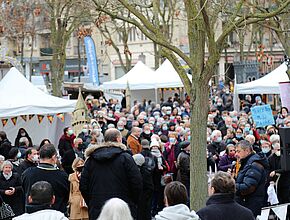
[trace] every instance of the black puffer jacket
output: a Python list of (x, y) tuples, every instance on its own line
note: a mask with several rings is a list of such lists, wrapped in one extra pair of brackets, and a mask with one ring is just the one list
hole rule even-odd
[(136, 164), (131, 156), (126, 151), (126, 146), (120, 143), (113, 142), (109, 142), (89, 147), (86, 151), (86, 157), (89, 157), (86, 161), (81, 175), (80, 184), (80, 190), (89, 209), (89, 218), (95, 220), (100, 213), (102, 207), (107, 200), (111, 198), (116, 197), (121, 199), (128, 203), (132, 211), (133, 207), (138, 203), (139, 196), (142, 191), (142, 179), (141, 174)]
[(250, 209), (253, 213), (256, 216), (260, 214), (262, 206), (264, 205), (265, 191), (265, 187), (267, 175), (267, 171), (269, 168), (268, 161), (264, 154), (257, 154), (253, 153), (241, 160), (241, 167), (237, 177), (236, 184), (236, 189), (237, 201), (242, 205)]
[(177, 159), (177, 166), (178, 170), (177, 175), (177, 180), (184, 184), (189, 190), (190, 176), (190, 154), (182, 150)]

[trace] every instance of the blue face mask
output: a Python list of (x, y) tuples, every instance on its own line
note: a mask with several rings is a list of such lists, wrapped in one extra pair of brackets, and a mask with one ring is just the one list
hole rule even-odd
[(267, 154), (270, 150), (270, 148), (262, 148), (262, 152), (265, 154)]
[(169, 138), (169, 142), (171, 143), (175, 143), (175, 138)]
[(242, 138), (242, 135), (240, 134), (236, 134), (236, 138)]
[(17, 154), (17, 158), (21, 158), (21, 152), (18, 152)]
[(191, 139), (191, 136), (188, 136), (188, 141), (192, 140)]
[(167, 126), (163, 126), (162, 129), (166, 131), (167, 129), (168, 131), (168, 127)]
[(220, 143), (222, 141), (222, 137), (218, 137), (216, 141), (216, 142)]

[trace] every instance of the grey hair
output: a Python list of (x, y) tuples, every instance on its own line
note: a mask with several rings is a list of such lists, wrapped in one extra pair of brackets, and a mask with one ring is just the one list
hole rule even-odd
[(270, 136), (270, 142), (273, 144), (277, 142), (280, 143), (280, 136), (278, 134), (274, 134)]
[(253, 148), (250, 142), (246, 140), (241, 140), (241, 141), (237, 143), (236, 147), (241, 147), (242, 150), (250, 149), (248, 150), (253, 151)]
[(13, 167), (13, 165), (10, 161), (6, 160), (2, 163), (1, 168), (2, 171), (5, 165), (6, 167), (7, 165), (11, 166), (12, 169)]
[(122, 200), (118, 198), (113, 198), (109, 200), (108, 200), (103, 207), (101, 212), (97, 220), (122, 220), (124, 219), (129, 220), (133, 220), (128, 204)]
[(29, 141), (27, 137), (22, 137), (19, 139), (19, 143), (28, 143)]
[(211, 139), (213, 139), (216, 135), (221, 134), (221, 131), (219, 130), (213, 130), (211, 134)]

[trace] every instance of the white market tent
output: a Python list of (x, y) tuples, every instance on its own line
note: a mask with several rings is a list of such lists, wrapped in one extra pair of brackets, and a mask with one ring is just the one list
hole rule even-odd
[[(155, 76), (154, 80), (156, 83), (157, 88), (170, 88), (183, 87), (183, 84), (178, 74), (169, 60), (166, 59), (162, 64), (155, 72)], [(191, 80), (191, 75), (189, 75), (188, 76)]]
[(116, 80), (108, 82), (103, 83), (103, 90), (113, 89), (118, 90), (116, 89), (121, 89), (125, 90), (128, 86), (131, 91), (131, 99), (132, 101), (136, 99), (144, 98), (153, 100), (157, 101), (158, 99), (157, 89), (162, 88), (170, 88), (183, 87), (181, 79), (169, 60), (165, 60), (161, 66), (155, 71), (154, 71), (148, 67), (140, 61), (126, 74), (122, 77)]
[(238, 94), (280, 94), (279, 83), (280, 82), (284, 82), (289, 80), (289, 78), (286, 71), (287, 71), (287, 67), (286, 63), (282, 63), (282, 64), (271, 72), (266, 75), (265, 76), (254, 81), (241, 84), (235, 84), (234, 93), (234, 109), (239, 111), (239, 107)]
[[(75, 107), (76, 101), (72, 100), (67, 100), (49, 95), (37, 88), (24, 77), (17, 69), (13, 67), (10, 70), (0, 82), (0, 119), (9, 119), (5, 127), (2, 122), (0, 125), (0, 130), (4, 130), (13, 144), (19, 128), (25, 128), (34, 142), (34, 144), (39, 144), (42, 139), (48, 138), (55, 144), (57, 144), (59, 136), (62, 134), (62, 130), (65, 126), (70, 125), (71, 116), (67, 114), (64, 114), (65, 118), (64, 123), (54, 115), (60, 113), (72, 113)], [(27, 119), (26, 121), (17, 116), (26, 116), (28, 115), (35, 115), (31, 120)], [(49, 122), (46, 116), (48, 114), (55, 116), (52, 123)], [(15, 126), (10, 119), (14, 117), (18, 117), (17, 121)], [(40, 124), (37, 115), (41, 115), (45, 116)]]
[(155, 74), (153, 70), (146, 66), (145, 64), (140, 61), (137, 62), (137, 63), (130, 71), (120, 78), (116, 80), (108, 82), (104, 82), (103, 84), (103, 88), (106, 89), (121, 89), (125, 90), (127, 88), (127, 84), (129, 86), (130, 90), (139, 90), (150, 89), (155, 88), (155, 82), (152, 80)]
[(287, 70), (287, 65), (283, 62), (281, 65), (274, 70), (263, 77), (258, 79), (254, 81), (241, 84), (236, 84), (236, 93), (239, 94), (280, 94), (279, 83), (280, 82), (284, 82), (289, 80), (289, 78), (286, 72)]

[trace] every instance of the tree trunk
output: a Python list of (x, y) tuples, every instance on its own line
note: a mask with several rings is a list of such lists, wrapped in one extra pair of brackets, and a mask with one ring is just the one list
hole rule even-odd
[(31, 35), (32, 41), (31, 39), (31, 44), (30, 59), (30, 69), (29, 80), (31, 83), (33, 68), (33, 64), (32, 60), (33, 56), (34, 44), (34, 35)]
[(66, 54), (62, 51), (65, 51), (65, 49), (61, 49), (61, 48), (55, 50), (55, 48), (53, 48), (53, 55), (51, 63), (52, 65), (51, 71), (52, 81), (52, 94), (55, 96), (62, 97), (62, 88), (64, 72), (65, 63), (66, 59)]
[(24, 63), (24, 40), (25, 36), (24, 38), (24, 32), (22, 32), (21, 41), (21, 59), (20, 57), (21, 61), (20, 59), (21, 66), (23, 69)]
[(154, 58), (155, 66), (155, 70), (159, 68), (160, 56), (160, 51), (158, 50), (158, 46), (155, 42), (154, 44)]
[(208, 190), (207, 181), (206, 147), (206, 124), (208, 112), (208, 98), (209, 90), (208, 83), (199, 81), (195, 78), (192, 83), (191, 100), (190, 106), (191, 112), (191, 148), (190, 161), (191, 159), (190, 168), (190, 208), (196, 211), (205, 206), (205, 201)]

